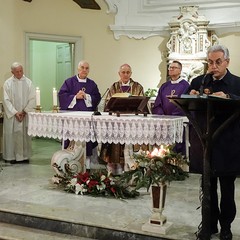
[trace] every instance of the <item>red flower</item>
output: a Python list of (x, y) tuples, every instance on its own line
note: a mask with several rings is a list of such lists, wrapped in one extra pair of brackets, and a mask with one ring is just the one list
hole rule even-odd
[(90, 180), (89, 184), (88, 182), (88, 187), (91, 188), (95, 187), (94, 186), (98, 185), (98, 181), (94, 180)]
[(115, 193), (116, 191), (117, 190), (113, 187), (110, 188), (110, 189), (112, 193)]
[(77, 178), (78, 176), (78, 180), (81, 180), (79, 181), (84, 183), (88, 181), (86, 180), (88, 180), (90, 176), (88, 172), (84, 172), (86, 173), (81, 174), (83, 173), (78, 174)]
[(105, 178), (104, 181), (103, 181), (106, 186), (110, 185), (110, 181), (111, 182), (109, 178)]

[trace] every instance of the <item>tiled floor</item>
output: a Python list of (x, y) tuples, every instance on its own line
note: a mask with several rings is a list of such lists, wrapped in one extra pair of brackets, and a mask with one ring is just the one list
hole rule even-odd
[[(87, 226), (94, 226), (98, 228), (110, 229), (131, 234), (140, 234), (132, 237), (121, 239), (140, 239), (135, 236), (146, 236), (141, 239), (147, 239), (148, 236), (157, 237), (153, 239), (163, 239), (192, 240), (196, 239), (195, 233), (201, 220), (198, 197), (199, 193), (199, 185), (200, 175), (195, 174), (191, 174), (189, 178), (182, 182), (172, 182), (168, 188), (166, 206), (163, 214), (167, 216), (169, 222), (173, 223), (172, 227), (166, 235), (161, 235), (154, 233), (142, 231), (142, 225), (147, 222), (151, 212), (151, 197), (145, 190), (141, 190), (140, 198), (124, 200), (104, 198), (98, 198), (76, 195), (65, 192), (52, 183), (51, 179), (54, 173), (50, 165), (51, 157), (55, 151), (61, 149), (60, 143), (54, 140), (40, 139), (33, 140), (33, 156), (30, 161), (30, 164), (17, 164), (13, 165), (2, 163), (2, 170), (0, 173), (0, 211), (21, 214), (27, 216), (35, 216), (44, 219), (56, 220), (58, 221), (83, 224)], [(240, 210), (232, 226), (234, 240), (240, 240)], [(240, 209), (240, 179), (236, 180), (236, 196), (237, 208)], [(10, 228), (4, 227), (0, 224), (0, 239)], [(98, 238), (94, 234), (89, 232), (83, 236)], [(218, 234), (211, 239), (219, 239)]]

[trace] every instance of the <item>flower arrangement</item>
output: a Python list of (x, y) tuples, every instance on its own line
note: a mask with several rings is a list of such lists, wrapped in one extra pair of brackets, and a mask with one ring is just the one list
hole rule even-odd
[(152, 152), (140, 150), (138, 153), (133, 155), (135, 163), (132, 169), (123, 173), (122, 175), (113, 177), (105, 170), (98, 171), (90, 173), (88, 172), (73, 174), (70, 171), (63, 176), (54, 176), (58, 178), (58, 182), (55, 181), (58, 185), (63, 186), (65, 191), (81, 195), (85, 195), (120, 198), (133, 198), (140, 195), (138, 191), (141, 187), (146, 187), (148, 191), (152, 184), (158, 185), (161, 183), (170, 182), (174, 180), (184, 180), (189, 174), (182, 169), (183, 164), (188, 164), (187, 159), (181, 154), (173, 151), (173, 146), (169, 146), (163, 147), (162, 145), (160, 149), (155, 148)]
[(133, 156), (135, 160), (135, 166), (129, 171), (125, 172), (121, 175), (121, 179), (122, 183), (132, 182), (133, 185), (135, 185), (135, 191), (145, 186), (149, 191), (150, 186), (154, 184), (158, 185), (161, 183), (170, 182), (174, 180), (178, 180), (178, 181), (186, 179), (188, 177), (188, 173), (183, 170), (181, 167), (188, 163), (187, 159), (180, 153), (176, 153), (173, 149), (174, 145), (168, 146), (163, 147), (162, 145), (160, 149), (155, 148), (153, 152), (143, 151), (139, 152)]
[(68, 192), (69, 192), (81, 195), (85, 195), (100, 196), (106, 197), (127, 198), (133, 198), (139, 195), (140, 194), (136, 191), (131, 189), (126, 185), (119, 182), (117, 178), (114, 178), (107, 175), (107, 172), (99, 171), (101, 172), (94, 172), (90, 174), (89, 172), (81, 173), (79, 173), (75, 175), (67, 177), (65, 176), (60, 183), (64, 186), (64, 189)]

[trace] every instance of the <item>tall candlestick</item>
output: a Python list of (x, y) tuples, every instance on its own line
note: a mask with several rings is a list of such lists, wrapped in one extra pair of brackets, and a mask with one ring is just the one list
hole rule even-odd
[(40, 103), (40, 90), (37, 86), (36, 91), (36, 105), (38, 106), (42, 105)]
[(56, 88), (53, 88), (53, 106), (57, 106), (57, 92)]

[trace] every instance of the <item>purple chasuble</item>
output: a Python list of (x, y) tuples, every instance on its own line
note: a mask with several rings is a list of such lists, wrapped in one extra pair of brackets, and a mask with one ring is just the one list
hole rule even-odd
[[(62, 110), (83, 111), (92, 111), (96, 110), (97, 106), (101, 99), (101, 95), (98, 88), (96, 83), (92, 80), (88, 78), (87, 78), (86, 82), (79, 82), (77, 76), (73, 76), (65, 81), (60, 89), (58, 94), (59, 98), (60, 108)], [(92, 99), (92, 107), (87, 107), (84, 100), (82, 99), (78, 99), (76, 104), (72, 109), (68, 108), (74, 97), (74, 96), (81, 90), (85, 91), (85, 93), (90, 95)]]
[[(173, 95), (179, 98), (181, 94), (185, 94), (188, 90), (189, 84), (186, 80), (182, 80), (178, 83), (171, 83), (171, 81), (168, 81), (161, 86), (158, 92), (158, 94), (153, 107), (152, 112), (153, 114), (164, 115), (176, 115), (180, 116), (184, 115), (183, 111), (176, 106), (172, 103), (171, 103), (167, 97), (168, 96)], [(174, 149), (177, 153), (181, 153), (184, 155), (186, 154), (186, 150), (184, 138), (182, 143), (176, 143)]]
[(121, 86), (122, 93), (123, 92), (130, 92), (131, 86)]
[[(86, 82), (79, 82), (77, 76), (73, 76), (65, 81), (60, 89), (58, 94), (59, 98), (60, 109), (62, 110), (79, 111), (95, 111), (101, 99), (101, 95), (98, 88), (96, 83), (92, 80), (88, 78), (87, 78)], [(92, 107), (87, 107), (84, 100), (82, 99), (77, 99), (76, 102), (75, 106), (72, 108), (68, 108), (68, 107), (79, 90), (81, 90), (85, 91), (85, 93), (90, 95), (92, 100)], [(97, 142), (87, 142), (86, 145), (86, 155), (91, 157), (92, 153), (92, 149), (96, 147), (97, 146)], [(68, 147), (69, 142), (67, 139), (64, 144), (64, 148)]]
[(152, 111), (153, 114), (164, 115), (179, 115), (181, 116), (185, 114), (176, 106), (172, 103), (171, 103), (167, 97), (168, 96), (173, 95), (179, 98), (181, 94), (185, 94), (188, 90), (189, 84), (186, 80), (182, 80), (178, 83), (173, 84), (171, 81), (168, 81), (161, 86), (158, 92)]

